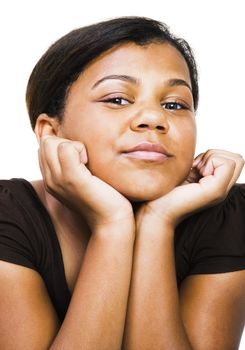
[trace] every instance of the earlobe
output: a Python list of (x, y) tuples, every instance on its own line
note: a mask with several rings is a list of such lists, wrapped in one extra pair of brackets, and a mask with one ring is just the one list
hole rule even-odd
[(39, 115), (37, 119), (36, 124), (34, 131), (36, 135), (39, 144), (40, 142), (41, 137), (46, 136), (57, 136), (57, 135), (59, 131), (60, 123), (57, 117), (51, 117), (44, 113), (43, 113)]

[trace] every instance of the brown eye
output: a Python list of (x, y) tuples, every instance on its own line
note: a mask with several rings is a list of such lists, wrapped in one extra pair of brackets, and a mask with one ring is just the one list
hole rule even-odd
[(187, 109), (187, 107), (180, 103), (174, 102), (168, 102), (161, 105), (166, 109), (171, 110), (176, 110)]
[(129, 101), (124, 98), (120, 97), (113, 97), (115, 98), (111, 98), (103, 101), (104, 102), (113, 104), (118, 105), (126, 105), (130, 103)]

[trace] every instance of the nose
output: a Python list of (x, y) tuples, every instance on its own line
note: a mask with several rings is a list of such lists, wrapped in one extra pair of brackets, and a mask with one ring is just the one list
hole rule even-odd
[(160, 133), (167, 133), (169, 129), (169, 122), (164, 110), (160, 110), (145, 108), (141, 110), (132, 118), (131, 123), (131, 128), (133, 131), (137, 131), (144, 132), (150, 130), (154, 130)]

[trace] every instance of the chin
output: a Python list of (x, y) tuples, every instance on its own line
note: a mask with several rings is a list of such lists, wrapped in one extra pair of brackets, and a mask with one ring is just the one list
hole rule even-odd
[(168, 186), (164, 185), (160, 186), (143, 186), (139, 188), (139, 186), (134, 186), (134, 188), (125, 190), (125, 191), (121, 189), (118, 189), (119, 192), (131, 202), (141, 202), (152, 201), (163, 196), (172, 190), (172, 189), (176, 186), (172, 184), (172, 185), (168, 184)]

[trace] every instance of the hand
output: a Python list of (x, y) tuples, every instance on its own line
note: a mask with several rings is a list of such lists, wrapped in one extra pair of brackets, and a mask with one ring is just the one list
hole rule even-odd
[(223, 200), (224, 200), (229, 191), (238, 178), (244, 165), (244, 161), (241, 155), (221, 150), (210, 150), (205, 153), (198, 155), (195, 159), (190, 173), (185, 182), (181, 185), (176, 187), (171, 191), (162, 197), (150, 202), (145, 203), (139, 210), (137, 217), (140, 222), (144, 215), (153, 216), (158, 219), (163, 220), (175, 226), (186, 217), (196, 211), (206, 207), (214, 205)]
[(92, 231), (99, 226), (110, 224), (123, 220), (134, 222), (134, 218), (131, 203), (112, 187), (92, 174), (85, 165), (88, 161), (86, 150), (84, 145), (79, 142), (61, 138), (54, 136), (43, 136), (40, 141), (39, 160), (41, 170), (47, 191), (67, 206), (83, 215)]

